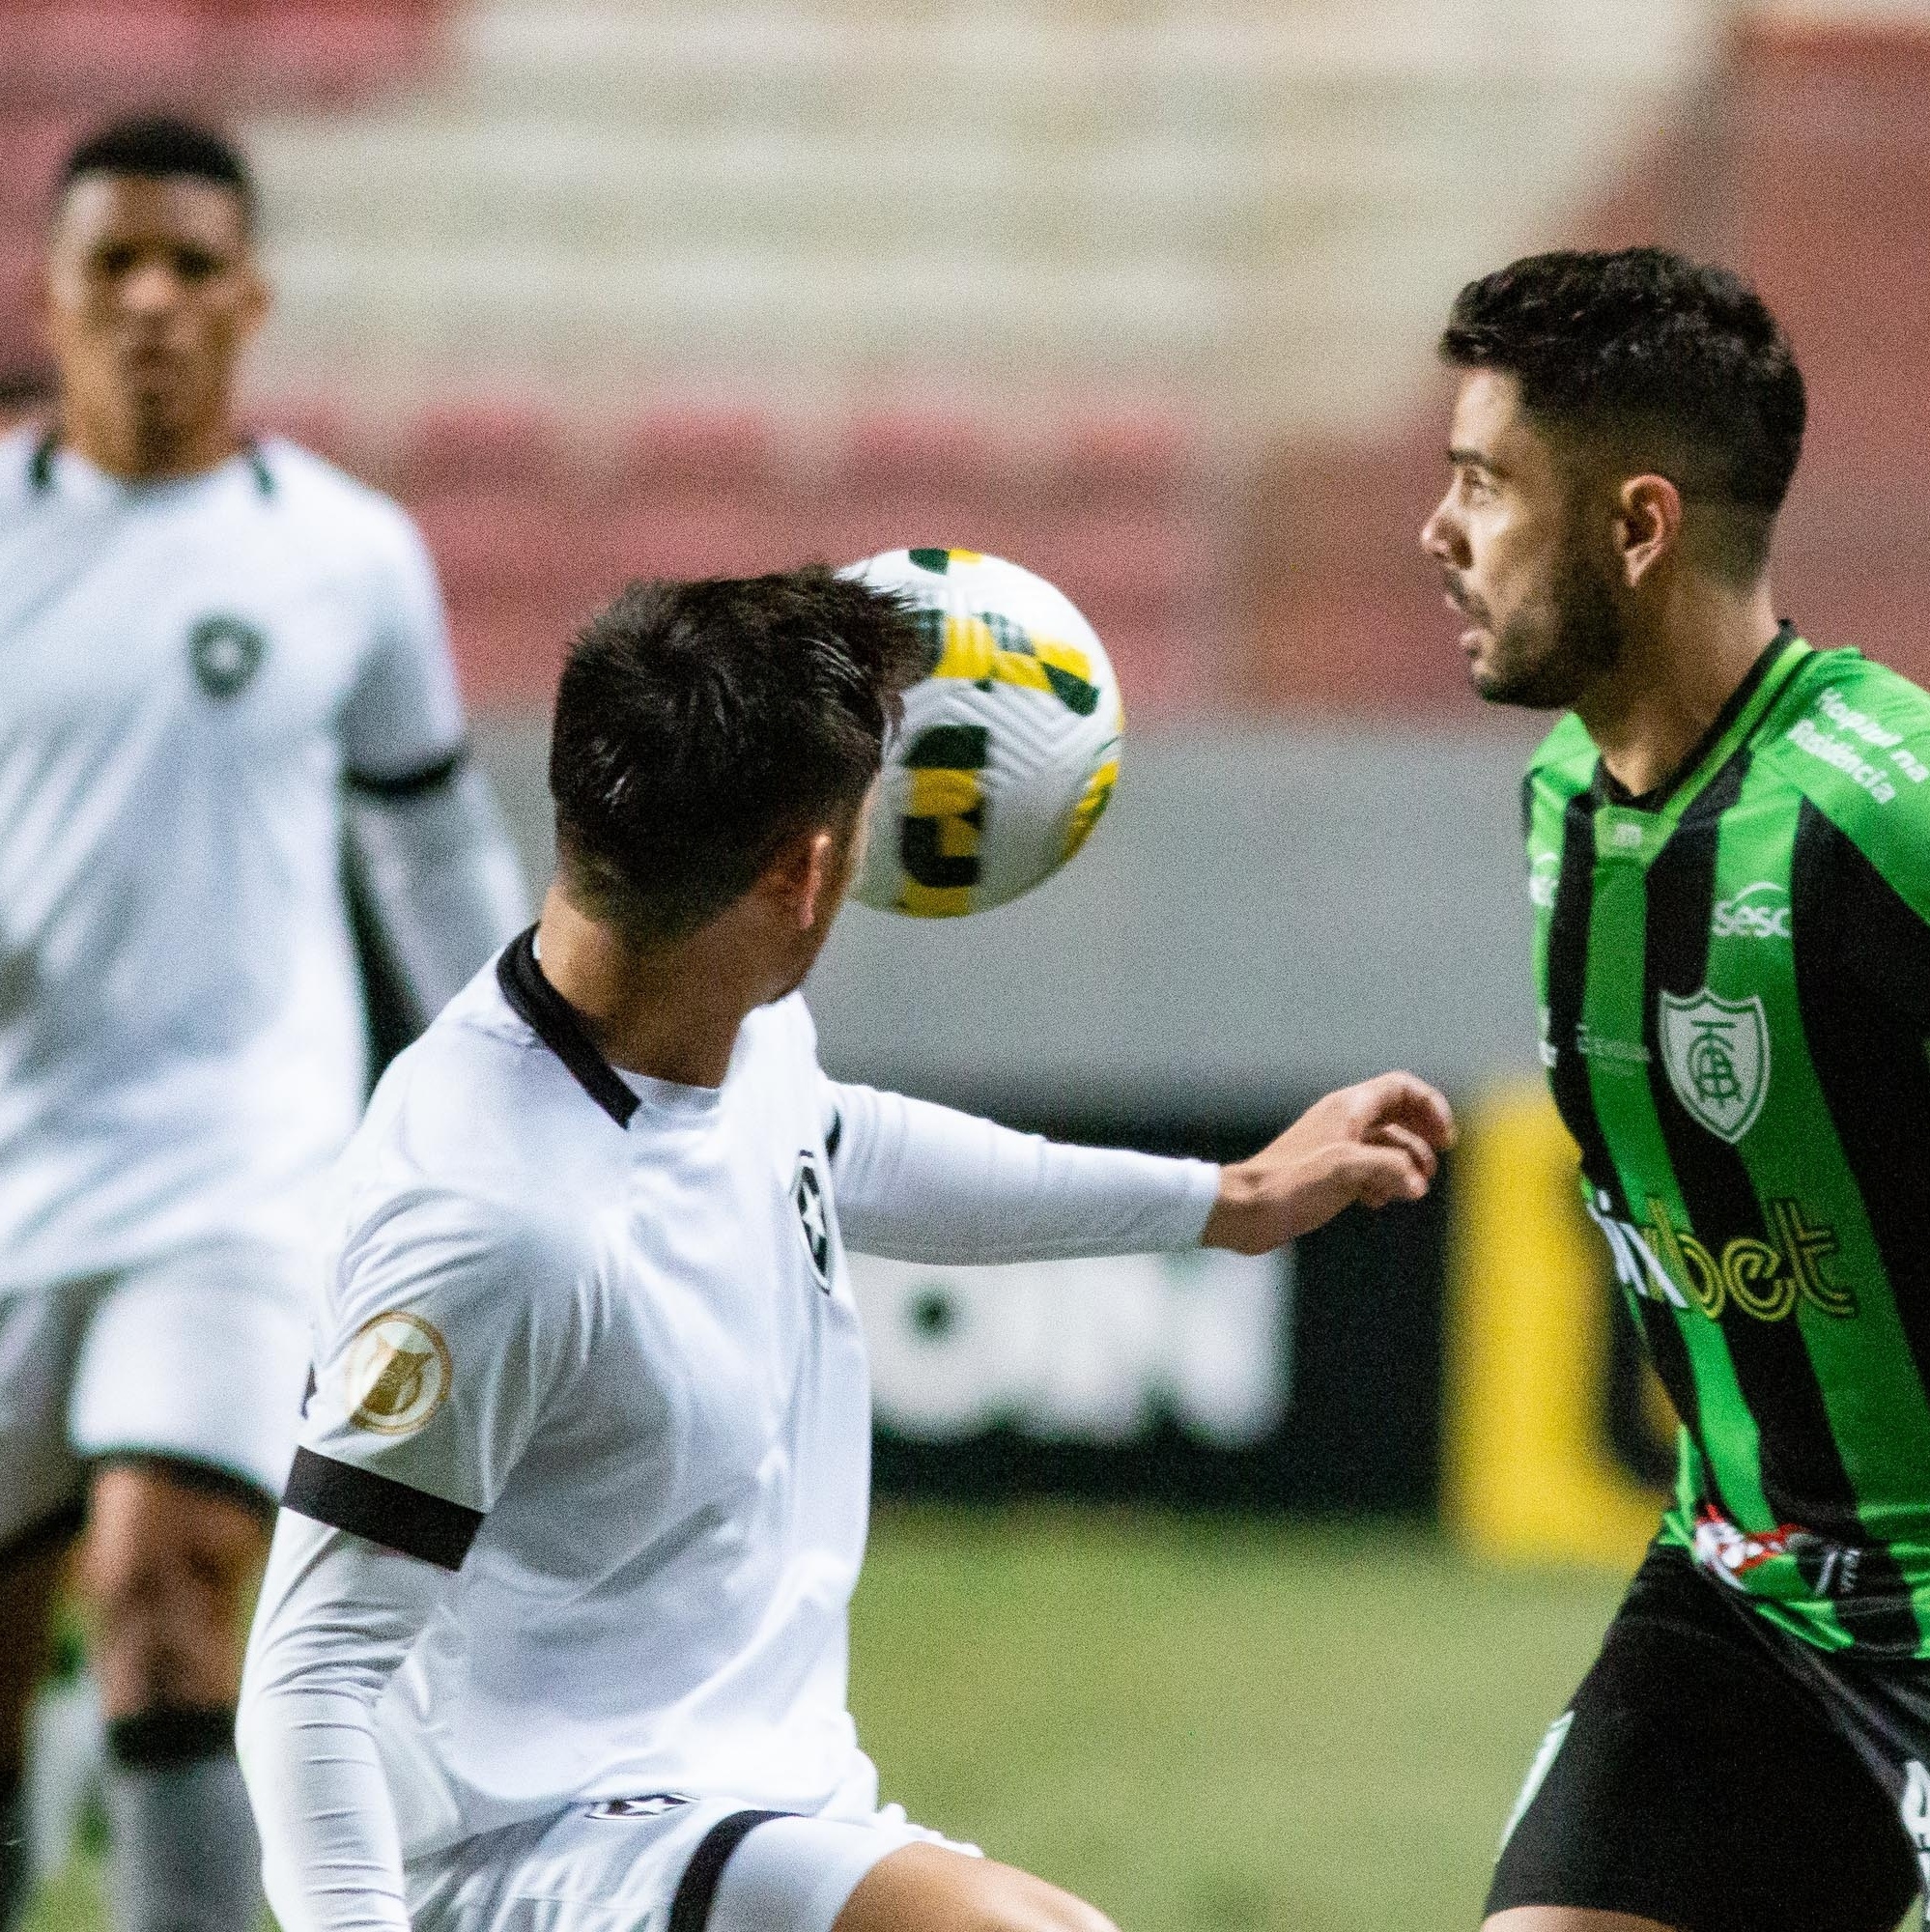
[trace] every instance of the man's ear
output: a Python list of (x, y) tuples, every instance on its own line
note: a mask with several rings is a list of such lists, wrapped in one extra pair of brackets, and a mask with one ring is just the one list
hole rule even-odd
[(1619, 490), (1615, 526), (1616, 543), (1625, 582), (1632, 589), (1638, 587), (1663, 559), (1676, 552), (1681, 542), (1683, 508), (1681, 494), (1674, 483), (1659, 474), (1644, 474), (1627, 480)]
[(837, 842), (829, 831), (821, 829), (787, 839), (777, 851), (758, 881), (757, 888), (779, 908), (783, 923), (800, 931), (810, 931), (822, 908), (826, 895), (837, 890), (839, 852)]

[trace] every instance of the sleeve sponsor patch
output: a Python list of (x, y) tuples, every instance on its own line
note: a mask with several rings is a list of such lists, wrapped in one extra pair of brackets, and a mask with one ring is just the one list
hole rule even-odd
[(344, 1365), (344, 1403), (353, 1426), (383, 1435), (407, 1436), (428, 1424), (446, 1400), (452, 1381), (451, 1356), (443, 1337), (433, 1324), (412, 1313), (391, 1309), (376, 1316), (359, 1328), (349, 1348)]

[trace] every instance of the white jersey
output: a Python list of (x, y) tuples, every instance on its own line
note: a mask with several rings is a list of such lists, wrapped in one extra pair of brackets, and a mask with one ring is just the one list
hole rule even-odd
[(298, 1239), (306, 1190), (353, 1127), (365, 1085), (364, 1021), (341, 887), (344, 773), (383, 781), (431, 771), (460, 751), (463, 727), (433, 571), (414, 528), (396, 506), (303, 450), (272, 440), (188, 480), (134, 486), (110, 478), (75, 455), (15, 435), (0, 448), (0, 1293), (138, 1265), (210, 1238)]
[(1059, 1147), (922, 1103), (827, 1081), (805, 1003), (796, 995), (747, 1018), (721, 1089), (682, 1088), (613, 1071), (542, 976), (525, 934), (388, 1071), (338, 1175), (342, 1218), (319, 1313), (316, 1387), (271, 1556), (244, 1685), (241, 1737), (274, 1909), (287, 1929), (406, 1924), (404, 1868), (475, 1834), (587, 1803), (684, 1792), (801, 1813), (867, 1808), (877, 1789), (846, 1707), (846, 1612), (866, 1540), (871, 1427), (866, 1356), (842, 1240), (910, 1257), (971, 1262), (1193, 1245), (1215, 1198), (1218, 1171), (1205, 1164)]

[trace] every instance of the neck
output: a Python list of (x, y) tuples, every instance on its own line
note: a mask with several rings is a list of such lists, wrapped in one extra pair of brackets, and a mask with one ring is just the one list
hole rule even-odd
[(1773, 596), (1766, 582), (1742, 592), (1695, 578), (1671, 589), (1656, 621), (1632, 628), (1621, 660), (1574, 707), (1614, 779), (1631, 793), (1642, 797), (1667, 781), (1710, 728), (1777, 631)]
[(606, 925), (584, 915), (553, 884), (546, 897), (539, 926), (540, 962), (544, 976), (576, 1011), (598, 1047), (616, 1068), (696, 1088), (722, 1086), (744, 1017), (769, 994), (747, 981), (743, 952), (719, 921), (685, 938), (643, 952), (628, 945)]
[(225, 409), (196, 425), (158, 422), (120, 409), (90, 409), (82, 399), (64, 398), (57, 428), (61, 442), (104, 473), (126, 482), (145, 483), (177, 480), (202, 473), (225, 463), (243, 443)]

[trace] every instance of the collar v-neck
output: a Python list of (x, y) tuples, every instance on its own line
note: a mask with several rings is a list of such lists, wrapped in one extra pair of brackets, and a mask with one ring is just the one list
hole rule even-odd
[(1725, 702), (1711, 724), (1665, 779), (1643, 794), (1632, 794), (1616, 781), (1598, 753), (1592, 789), (1597, 803), (1625, 810), (1680, 817), (1754, 729), (1809, 648), (1790, 622), (1785, 619)]

